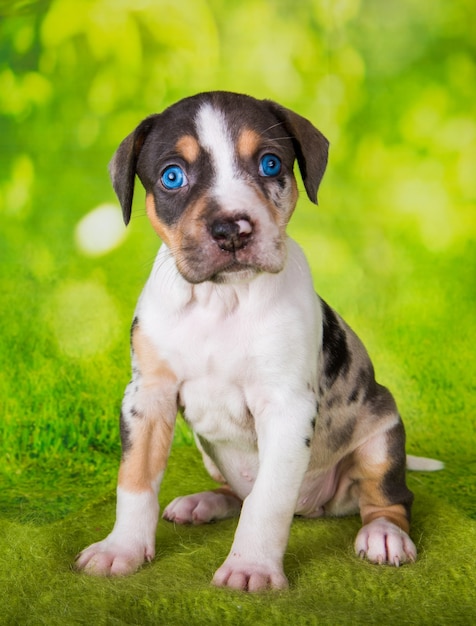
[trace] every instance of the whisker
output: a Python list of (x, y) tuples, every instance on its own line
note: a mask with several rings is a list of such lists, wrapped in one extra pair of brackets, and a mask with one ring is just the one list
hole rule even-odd
[(267, 138), (267, 141), (272, 142), (272, 141), (276, 141), (288, 139), (290, 140), (294, 139), (294, 137), (289, 135), (285, 135), (283, 136), (272, 138)]
[(271, 125), (265, 129), (260, 133), (262, 135), (267, 132), (268, 132), (274, 128), (275, 128), (284, 124), (284, 122), (280, 121), (276, 123)]

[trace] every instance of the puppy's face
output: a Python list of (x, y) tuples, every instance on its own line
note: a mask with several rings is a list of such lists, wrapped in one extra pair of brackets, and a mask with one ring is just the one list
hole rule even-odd
[(306, 120), (270, 101), (259, 101), (246, 96), (221, 92), (213, 92), (182, 100), (159, 115), (149, 117), (121, 144), (111, 164), (112, 180), (122, 205), (126, 224), (130, 216), (134, 179), (136, 173), (146, 189), (146, 210), (153, 227), (172, 252), (179, 271), (188, 282), (197, 283), (209, 280), (216, 282), (234, 282), (251, 278), (258, 272), (279, 272), (285, 264), (285, 229), (296, 203), (298, 194), (292, 166), (297, 156), (308, 195), (315, 201), (327, 158), (327, 140)]

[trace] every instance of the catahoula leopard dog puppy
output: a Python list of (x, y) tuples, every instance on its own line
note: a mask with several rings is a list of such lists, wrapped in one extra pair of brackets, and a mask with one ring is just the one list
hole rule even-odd
[(105, 575), (129, 574), (154, 557), (156, 528), (159, 514), (158, 494), (170, 450), (178, 409), (192, 427), (207, 470), (223, 487), (175, 499), (164, 511), (163, 518), (178, 523), (204, 523), (240, 514), (240, 518), (230, 553), (213, 577), (213, 584), (251, 591), (288, 586), (282, 563), (293, 516), (317, 517), (346, 515), (360, 511), (363, 525), (355, 541), (356, 554), (372, 562), (396, 565), (416, 559), (416, 547), (408, 535), (412, 495), (405, 483), (405, 431), (391, 393), (375, 381), (373, 367), (362, 343), (336, 312), (315, 293), (308, 264), (299, 246), (285, 234), (299, 195), (292, 167), (297, 160), (308, 197), (317, 204), (317, 191), (327, 163), (328, 141), (309, 121), (274, 102), (231, 93), (211, 92), (188, 98), (143, 121), (118, 148), (110, 167), (113, 184), (122, 206), (125, 222), (129, 222), (136, 173), (146, 190), (146, 213), (163, 243), (139, 301), (132, 328), (132, 379), (126, 389), (121, 413), (122, 459), (118, 476), (116, 524), (108, 537), (81, 552), (76, 565), (87, 573)]

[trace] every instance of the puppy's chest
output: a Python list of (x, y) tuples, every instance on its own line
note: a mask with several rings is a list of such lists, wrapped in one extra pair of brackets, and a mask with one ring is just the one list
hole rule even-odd
[(248, 438), (254, 436), (254, 427), (250, 412), (247, 407), (245, 390), (247, 385), (247, 359), (230, 354), (218, 355), (214, 352), (210, 352), (210, 346), (204, 346), (203, 355), (203, 361), (198, 355), (194, 355), (188, 364), (179, 391), (179, 402), (182, 407), (186, 419), (197, 433), (210, 441)]
[(162, 283), (151, 279), (141, 299), (137, 313), (144, 334), (151, 340), (161, 362), (165, 364), (177, 382), (178, 400), (186, 418), (195, 432), (208, 441), (216, 443), (234, 441), (238, 448), (248, 448), (256, 442), (255, 418), (276, 401), (291, 406), (312, 388), (316, 388), (317, 353), (319, 345), (319, 321), (314, 293), (299, 272), (297, 276), (291, 273), (296, 264), (291, 264), (282, 274), (274, 275), (263, 274), (249, 283), (218, 286), (206, 283), (191, 287), (183, 284), (183, 296), (176, 293), (164, 294)]
[(213, 311), (199, 309), (184, 317), (167, 340), (169, 357), (171, 364), (179, 379), (179, 401), (186, 419), (197, 433), (209, 441), (241, 440), (248, 445), (255, 437), (253, 420), (247, 406), (246, 391), (258, 368), (258, 358), (254, 352), (246, 317), (237, 313), (220, 315)]

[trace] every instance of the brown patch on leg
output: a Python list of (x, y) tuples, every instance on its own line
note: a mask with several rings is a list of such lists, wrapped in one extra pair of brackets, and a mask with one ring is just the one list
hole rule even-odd
[(139, 492), (153, 489), (158, 478), (165, 469), (173, 437), (174, 429), (173, 425), (164, 420), (155, 421), (145, 418), (146, 421), (139, 422), (143, 418), (138, 418), (135, 428), (131, 429), (132, 446), (124, 456), (121, 463), (118, 481), (119, 486), (130, 492)]
[(135, 364), (139, 373), (134, 383), (137, 387), (131, 400), (128, 414), (123, 410), (123, 418), (126, 422), (128, 446), (124, 453), (119, 473), (119, 485), (127, 491), (141, 491), (154, 489), (156, 481), (165, 469), (172, 441), (177, 410), (177, 379), (167, 362), (159, 357), (155, 348), (141, 330), (139, 326), (135, 324), (132, 334), (132, 344)]
[(152, 386), (158, 386), (166, 391), (169, 386), (175, 389), (177, 382), (177, 378), (167, 361), (160, 358), (155, 347), (148, 338), (142, 331), (139, 325), (135, 325), (132, 334), (132, 346), (135, 358), (145, 387)]
[(410, 522), (407, 510), (405, 506), (401, 504), (390, 504), (381, 497), (381, 484), (379, 481), (365, 480), (361, 488), (360, 511), (363, 526), (378, 518), (384, 518), (393, 523), (403, 530), (408, 533), (410, 526)]
[(409, 530), (411, 505), (413, 500), (413, 493), (406, 487), (405, 472), (405, 453), (403, 424), (399, 421), (392, 429), (370, 440), (354, 453), (355, 464), (355, 477), (359, 485), (359, 505), (363, 526), (378, 518), (385, 518), (406, 532)]

